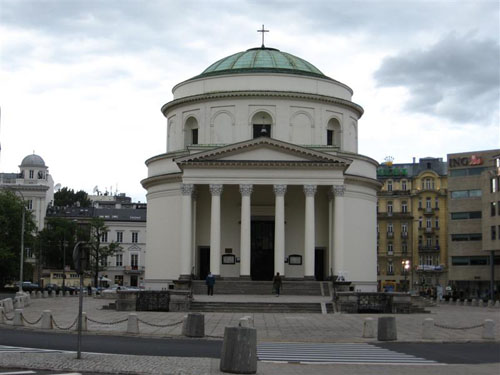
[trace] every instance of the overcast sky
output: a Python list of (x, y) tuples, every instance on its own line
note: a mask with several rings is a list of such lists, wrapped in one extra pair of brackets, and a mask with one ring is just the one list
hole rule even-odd
[(365, 113), (359, 122), (359, 151), (381, 162), (385, 156), (392, 155), (396, 162), (410, 162), (413, 157), (446, 157), (447, 153), (500, 148), (500, 107), (500, 8), (498, 0), (446, 1), (335, 1), (331, 0), (285, 1), (229, 1), (43, 0), (0, 0), (0, 40), (1, 172), (16, 172), (23, 157), (34, 152), (45, 160), (56, 183), (91, 193), (94, 187), (126, 193), (136, 200), (145, 201), (145, 193), (139, 182), (147, 176), (146, 159), (166, 151), (166, 121), (159, 108), (172, 99), (171, 89), (176, 84), (200, 73), (213, 62), (233, 53), (260, 46), (261, 36), (256, 31), (263, 23), (270, 32), (266, 34), (266, 45), (308, 60), (325, 74), (350, 86), (354, 91), (353, 100), (364, 108)]

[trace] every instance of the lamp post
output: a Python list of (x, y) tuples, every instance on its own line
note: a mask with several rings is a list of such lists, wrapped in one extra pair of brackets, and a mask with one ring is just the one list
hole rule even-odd
[(21, 225), (21, 235), (20, 256), (20, 267), (19, 288), (19, 292), (23, 292), (22, 286), (23, 280), (23, 274), (24, 252), (24, 243), (25, 221), (25, 200), (24, 196), (20, 190), (16, 189), (11, 189), (14, 191), (20, 194), (22, 201), (22, 213), (21, 218), (22, 216)]
[(403, 270), (404, 276), (404, 288), (405, 292), (408, 292), (407, 283), (407, 273), (410, 268), (410, 260), (403, 260), (402, 263)]

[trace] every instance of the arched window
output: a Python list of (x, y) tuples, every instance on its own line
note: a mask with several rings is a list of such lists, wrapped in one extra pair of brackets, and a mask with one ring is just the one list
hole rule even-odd
[(338, 120), (334, 118), (333, 118), (331, 119), (330, 119), (327, 125), (326, 138), (326, 144), (330, 146), (335, 146), (340, 147), (341, 145), (341, 128), (340, 124)]
[(186, 121), (184, 129), (185, 143), (186, 147), (188, 145), (194, 145), (198, 144), (198, 123), (195, 117), (189, 117)]
[(272, 119), (268, 113), (264, 112), (258, 112), (252, 117), (253, 137), (254, 138), (262, 137), (263, 136), (267, 137), (271, 137)]

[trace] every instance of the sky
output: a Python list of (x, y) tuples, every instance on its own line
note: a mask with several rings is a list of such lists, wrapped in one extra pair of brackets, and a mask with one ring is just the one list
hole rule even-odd
[(139, 182), (147, 176), (145, 159), (166, 152), (166, 120), (160, 111), (161, 106), (173, 99), (171, 91), (174, 85), (199, 74), (213, 62), (237, 52), (260, 46), (262, 23), (268, 31), (265, 44), (308, 60), (326, 75), (346, 84), (354, 90), (353, 100), (366, 110), (359, 122), (359, 152), (381, 162), (390, 155), (396, 163), (411, 162), (413, 157), (445, 157), (449, 153), (500, 148), (500, 2), (496, 0), (455, 1), (447, 0), (338, 1), (332, 0), (287, 1), (199, 0), (0, 0), (0, 141), (1, 145), (0, 172), (18, 172), (22, 158), (34, 152), (44, 159), (56, 183), (91, 193), (96, 185), (100, 191), (125, 193), (137, 201), (146, 202), (145, 191)]

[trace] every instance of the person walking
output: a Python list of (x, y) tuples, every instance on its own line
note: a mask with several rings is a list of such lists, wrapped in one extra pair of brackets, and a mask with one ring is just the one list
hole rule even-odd
[(213, 295), (215, 281), (215, 277), (210, 271), (206, 278), (207, 291), (207, 295)]
[(279, 297), (280, 293), (280, 290), (282, 286), (282, 279), (279, 272), (277, 272), (275, 276), (273, 278), (273, 290), (275, 291), (276, 295), (276, 297)]

